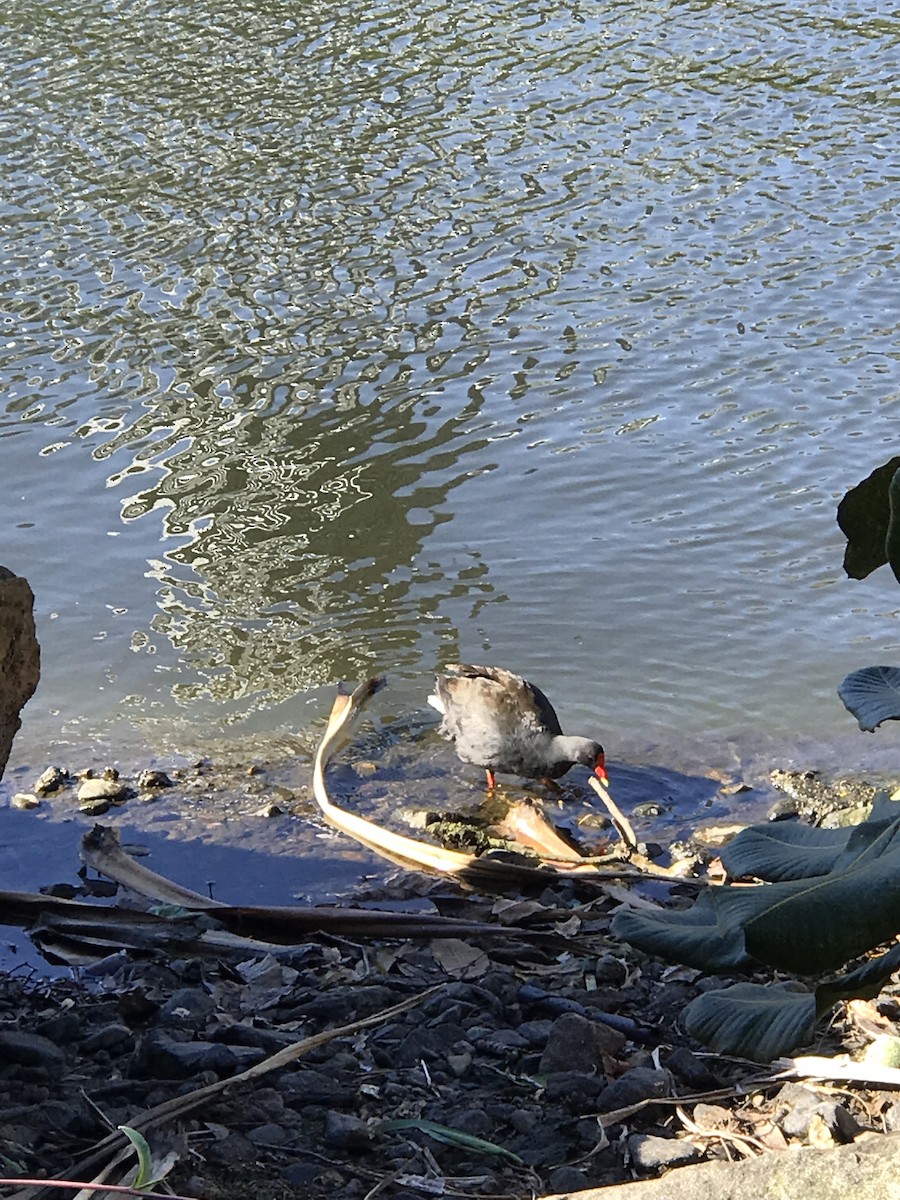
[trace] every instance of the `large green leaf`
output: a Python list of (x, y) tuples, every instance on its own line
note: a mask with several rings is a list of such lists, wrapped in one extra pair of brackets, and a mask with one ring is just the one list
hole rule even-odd
[(838, 694), (845, 706), (857, 719), (861, 730), (873, 732), (883, 721), (900, 719), (900, 668), (889, 666), (874, 666), (861, 669), (848, 674), (838, 687)]
[[(861, 579), (890, 560), (886, 543), (891, 535), (891, 560), (895, 575), (900, 579), (900, 554), (894, 545), (900, 531), (891, 528), (891, 485), (900, 465), (900, 457), (894, 457), (845, 494), (837, 509), (837, 522), (848, 540), (844, 558), (844, 570), (852, 578)], [(896, 506), (900, 514), (900, 502)]]
[(870, 999), (878, 995), (887, 982), (900, 967), (900, 945), (895, 945), (891, 950), (875, 958), (869, 960), (856, 970), (839, 978), (821, 983), (816, 990), (817, 1011), (820, 1015), (829, 1010), (838, 1001), (857, 998)]
[(716, 904), (716, 894), (727, 889), (707, 889), (690, 909), (623, 910), (613, 918), (612, 934), (649, 954), (711, 972), (726, 971), (748, 967), (753, 962), (745, 947), (744, 933), (739, 924), (727, 923), (727, 914), (721, 914)]
[(772, 882), (810, 878), (827, 874), (839, 866), (852, 866), (862, 848), (878, 839), (887, 827), (900, 818), (900, 806), (890, 800), (887, 792), (876, 793), (870, 815), (865, 822), (856, 826), (833, 829), (824, 829), (797, 822), (779, 822), (747, 827), (734, 837), (723, 849), (720, 856), (724, 867), (732, 879), (754, 878)]
[(688, 1033), (718, 1053), (748, 1058), (754, 1061), (767, 1062), (791, 1052), (794, 1048), (807, 1044), (812, 1040), (816, 1016), (816, 998), (812, 993), (793, 990), (786, 984), (765, 985), (750, 983), (741, 983), (724, 989), (703, 993), (688, 1005), (684, 1014), (684, 1023)]
[[(708, 888), (690, 910), (647, 910), (622, 912), (613, 920), (613, 933), (646, 952), (716, 973), (746, 966), (750, 959), (803, 975), (827, 972), (891, 939), (900, 929), (900, 817), (887, 821), (884, 814), (897, 811), (888, 800), (876, 806), (869, 820), (849, 831), (837, 831), (845, 840), (829, 872), (821, 874), (821, 846), (813, 845), (809, 878), (795, 878), (755, 887), (727, 886)], [(802, 860), (803, 846), (795, 843), (788, 850)]]
[(688, 1005), (684, 1014), (685, 1027), (690, 1034), (719, 1053), (744, 1057), (763, 1062), (788, 1054), (812, 1040), (816, 1018), (829, 1010), (836, 1002), (853, 998), (873, 998), (900, 966), (900, 945), (890, 951), (866, 963), (853, 973), (819, 984), (814, 993), (799, 991), (784, 983), (768, 985), (743, 983), (703, 993)]

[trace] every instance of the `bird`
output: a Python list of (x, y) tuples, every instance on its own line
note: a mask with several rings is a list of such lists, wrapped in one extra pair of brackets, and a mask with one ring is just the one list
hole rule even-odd
[(454, 743), (457, 754), (462, 761), (482, 768), (486, 773), (488, 789), (494, 789), (496, 772), (544, 781), (555, 787), (554, 781), (577, 763), (589, 767), (604, 786), (609, 786), (603, 747), (597, 742), (584, 737), (564, 735), (552, 704), (541, 690), (520, 676), (502, 668), (468, 664), (450, 664), (436, 679), (435, 690), (427, 702), (444, 716), (438, 732)]

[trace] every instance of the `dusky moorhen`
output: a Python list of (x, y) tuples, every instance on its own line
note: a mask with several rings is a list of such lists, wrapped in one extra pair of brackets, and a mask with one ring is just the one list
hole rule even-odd
[(557, 715), (550, 702), (541, 690), (516, 674), (501, 668), (467, 664), (451, 664), (436, 679), (435, 694), (428, 697), (428, 702), (444, 716), (439, 731), (453, 743), (460, 760), (485, 769), (489, 789), (495, 786), (495, 771), (528, 778), (552, 781), (564, 774), (576, 763), (589, 767), (604, 785), (608, 787), (603, 746), (585, 737), (563, 735)]

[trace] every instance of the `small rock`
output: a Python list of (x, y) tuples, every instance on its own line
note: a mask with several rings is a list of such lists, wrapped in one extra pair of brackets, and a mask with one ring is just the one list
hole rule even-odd
[(63, 1051), (50, 1039), (41, 1035), (18, 1030), (0, 1030), (0, 1061), (28, 1066), (41, 1066), (50, 1069), (59, 1069), (65, 1062)]
[(597, 1107), (599, 1112), (604, 1113), (627, 1107), (645, 1100), (664, 1096), (669, 1093), (670, 1076), (667, 1071), (643, 1067), (636, 1067), (629, 1070), (606, 1087), (598, 1098)]
[(606, 1077), (602, 1075), (589, 1075), (571, 1071), (554, 1073), (547, 1076), (545, 1082), (545, 1095), (548, 1100), (562, 1102), (570, 1112), (578, 1114), (594, 1107), (598, 1102), (599, 1097), (607, 1087)]
[(777, 1109), (783, 1114), (777, 1122), (786, 1136), (801, 1139), (806, 1139), (811, 1119), (821, 1101), (819, 1095), (799, 1083), (787, 1083), (779, 1092), (776, 1098)]
[(141, 772), (137, 779), (137, 785), (140, 790), (156, 790), (171, 787), (173, 786), (173, 782), (165, 772), (161, 770), (152, 770), (148, 769)]
[(29, 810), (38, 807), (41, 802), (40, 798), (34, 794), (17, 792), (12, 797), (10, 801), (10, 806), (15, 809), (24, 810)]
[(565, 1194), (581, 1191), (588, 1188), (589, 1182), (587, 1175), (577, 1167), (565, 1165), (550, 1172), (547, 1181), (550, 1192)]
[(698, 1057), (685, 1047), (681, 1047), (672, 1052), (665, 1061), (666, 1068), (695, 1092), (712, 1091), (722, 1087), (722, 1081), (708, 1069), (703, 1060)]
[(128, 791), (127, 785), (118, 779), (104, 777), (99, 779), (89, 778), (83, 780), (78, 788), (77, 799), (84, 812), (88, 810), (84, 807), (89, 804), (96, 804), (105, 801), (109, 803), (119, 803), (127, 797)]
[(34, 791), (40, 796), (46, 795), (62, 787), (69, 779), (68, 773), (57, 766), (50, 766), (39, 776), (34, 785)]
[(198, 988), (181, 988), (174, 992), (162, 1006), (159, 1013), (159, 1024), (198, 1031), (205, 1026), (215, 1007), (214, 1001), (205, 990)]
[(666, 806), (658, 802), (649, 801), (640, 803), (634, 807), (632, 814), (635, 818), (642, 819), (653, 818), (661, 816), (666, 812)]
[(71, 1007), (57, 1012), (39, 1023), (36, 1027), (36, 1032), (41, 1035), (60, 1045), (64, 1045), (78, 1037), (81, 1029), (81, 1020), (77, 1013)]
[(641, 1172), (647, 1174), (695, 1162), (701, 1157), (700, 1151), (689, 1142), (676, 1138), (667, 1138), (636, 1133), (628, 1138), (628, 1148), (632, 1163)]
[(279, 1146), (284, 1144), (288, 1139), (289, 1135), (281, 1125), (271, 1122), (256, 1127), (248, 1131), (247, 1138), (255, 1145), (272, 1145)]
[(121, 1051), (132, 1045), (135, 1040), (135, 1036), (127, 1026), (120, 1024), (111, 1024), (105, 1026), (86, 1037), (82, 1043), (82, 1049), (87, 1053), (94, 1053), (99, 1050), (116, 1051)]
[(283, 814), (283, 810), (276, 802), (267, 802), (251, 813), (252, 816), (267, 818), (272, 818)]
[(604, 1056), (614, 1056), (621, 1052), (626, 1040), (624, 1035), (599, 1022), (591, 1021), (576, 1013), (563, 1013), (552, 1025), (546, 1046), (540, 1060), (539, 1073), (543, 1075), (560, 1072), (578, 1072), (588, 1075), (602, 1072)]
[(222, 1044), (196, 1040), (184, 1042), (175, 1041), (160, 1030), (152, 1030), (140, 1040), (129, 1067), (131, 1077), (143, 1077), (169, 1079), (191, 1078), (199, 1073), (212, 1072), (218, 1077), (227, 1077), (262, 1060), (265, 1056), (263, 1051), (248, 1047), (229, 1047)]
[(365, 1121), (350, 1114), (329, 1110), (326, 1114), (324, 1132), (324, 1143), (330, 1146), (348, 1149), (362, 1149), (369, 1146), (371, 1139), (371, 1135), (369, 1127)]

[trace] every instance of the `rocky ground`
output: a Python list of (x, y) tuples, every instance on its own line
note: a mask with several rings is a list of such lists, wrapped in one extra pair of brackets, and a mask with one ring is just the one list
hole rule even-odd
[[(624, 899), (621, 887), (560, 881), (536, 895), (480, 896), (406, 872), (354, 900), (363, 907), (441, 914), (492, 923), (497, 935), (412, 941), (319, 936), (290, 947), (233, 944), (199, 958), (179, 956), (178, 944), (120, 953), (53, 983), (19, 972), (0, 978), (0, 1153), (6, 1178), (91, 1178), (111, 1156), (109, 1133), (121, 1124), (143, 1128), (155, 1155), (172, 1167), (167, 1180), (179, 1195), (202, 1198), (302, 1197), (306, 1200), (412, 1200), (431, 1195), (525, 1198), (648, 1179), (707, 1160), (776, 1159), (796, 1146), (853, 1147), (900, 1128), (900, 1100), (888, 1088), (821, 1086), (774, 1077), (772, 1070), (707, 1053), (682, 1032), (678, 1015), (699, 992), (729, 982), (651, 960), (609, 937), (610, 916)], [(855, 1051), (876, 1033), (896, 1033), (900, 1009), (889, 988), (875, 1004), (840, 1009), (813, 1053)], [(285, 1062), (297, 1043), (368, 1018), (368, 1028), (350, 1028)], [(410, 1008), (384, 1018), (378, 1015), (406, 1000)], [(107, 1178), (122, 1181), (128, 1162)]]
[[(288, 1064), (146, 1130), (153, 1151), (178, 1157), (169, 1181), (180, 1195), (203, 1197), (303, 1197), (308, 1200), (359, 1200), (379, 1193), (401, 1200), (433, 1195), (528, 1197), (628, 1181), (699, 1161), (783, 1153), (791, 1144), (834, 1146), (900, 1126), (900, 1104), (889, 1091), (823, 1089), (775, 1079), (762, 1068), (705, 1054), (679, 1031), (679, 1011), (700, 989), (723, 983), (652, 962), (607, 941), (606, 929), (614, 897), (580, 898), (567, 885), (528, 900), (462, 899), (451, 889), (406, 876), (377, 903), (409, 903), (412, 890), (423, 890), (417, 905), (504, 922), (510, 932), (499, 938), (365, 944), (331, 937), (266, 954), (198, 961), (121, 955), (79, 982), (44, 983), (7, 976), (0, 986), (0, 1146), (7, 1177), (91, 1178), (99, 1165), (91, 1150), (118, 1125), (139, 1125), (145, 1111), (235, 1075), (313, 1034), (372, 1016), (437, 986), (437, 990), (399, 1016), (332, 1040)], [(531, 942), (526, 929), (534, 923), (570, 934), (578, 927), (577, 951)], [(829, 1028), (818, 1051), (832, 1053), (858, 1036), (847, 1019)], [(887, 997), (880, 1015), (887, 1022), (900, 1015)]]

